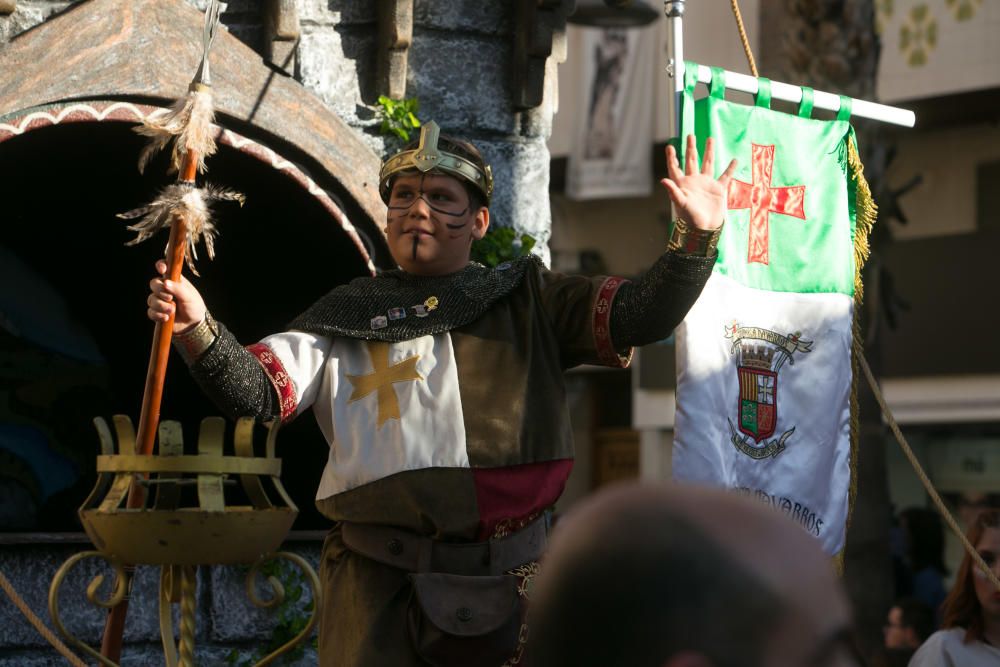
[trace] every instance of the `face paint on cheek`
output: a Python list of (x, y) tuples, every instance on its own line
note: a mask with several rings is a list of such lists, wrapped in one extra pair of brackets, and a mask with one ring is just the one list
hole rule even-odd
[(445, 222), (444, 226), (447, 232), (447, 236), (451, 241), (461, 236), (461, 231), (467, 226), (468, 222), (456, 223), (451, 223)]

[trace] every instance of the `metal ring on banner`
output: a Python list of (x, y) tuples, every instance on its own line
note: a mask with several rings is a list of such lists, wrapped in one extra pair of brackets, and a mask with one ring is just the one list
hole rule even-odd
[(798, 110), (798, 116), (804, 118), (810, 118), (814, 107), (814, 92), (812, 88), (807, 86), (801, 86), (802, 98)]
[(755, 96), (755, 106), (763, 108), (770, 109), (771, 101), (771, 82), (768, 78), (758, 78), (758, 91)]
[(725, 69), (718, 67), (711, 67), (712, 78), (708, 85), (710, 96), (719, 99), (725, 99)]
[(847, 121), (850, 119), (852, 111), (852, 101), (850, 97), (840, 95), (840, 106), (837, 115), (836, 120), (843, 121)]

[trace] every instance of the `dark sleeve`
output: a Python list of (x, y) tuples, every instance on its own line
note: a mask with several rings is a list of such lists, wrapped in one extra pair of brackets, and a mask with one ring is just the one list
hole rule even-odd
[(623, 368), (628, 366), (631, 358), (631, 350), (617, 345), (612, 340), (610, 325), (611, 304), (615, 301), (617, 291), (628, 281), (617, 277), (566, 275), (542, 269), (538, 277), (541, 304), (557, 338), (562, 367), (568, 368), (581, 364), (589, 364)]
[(253, 416), (263, 421), (279, 418), (281, 413), (277, 394), (260, 363), (236, 339), (221, 323), (217, 323), (218, 333), (215, 341), (190, 367), (191, 374), (206, 394), (226, 415), (233, 419), (243, 416)]
[(717, 256), (705, 257), (669, 251), (661, 256), (641, 279), (633, 283), (626, 283), (621, 286), (612, 302), (610, 322), (611, 336), (618, 351), (633, 346), (640, 346), (666, 338), (683, 319), (700, 294), (712, 271)]

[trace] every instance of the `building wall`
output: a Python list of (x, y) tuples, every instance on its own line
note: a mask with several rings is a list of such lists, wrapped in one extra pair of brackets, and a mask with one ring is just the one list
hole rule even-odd
[(993, 211), (979, 211), (977, 191), (979, 186), (977, 172), (982, 165), (1000, 160), (1000, 128), (995, 124), (980, 123), (922, 130), (919, 123), (915, 129), (897, 133), (894, 139), (898, 152), (888, 171), (890, 186), (900, 187), (919, 175), (921, 184), (903, 196), (900, 203), (908, 219), (906, 225), (894, 220), (888, 221), (895, 240), (902, 243), (913, 240), (960, 234), (971, 234), (981, 227), (980, 215), (996, 218), (999, 214)]

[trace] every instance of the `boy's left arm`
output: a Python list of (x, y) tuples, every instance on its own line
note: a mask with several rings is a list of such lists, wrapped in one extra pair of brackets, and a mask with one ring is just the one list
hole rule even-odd
[(714, 142), (710, 137), (706, 141), (705, 154), (699, 169), (695, 137), (688, 135), (684, 170), (682, 170), (672, 145), (667, 148), (667, 177), (661, 181), (673, 203), (677, 216), (667, 250), (637, 283), (622, 285), (612, 305), (610, 326), (612, 338), (617, 349), (643, 345), (665, 338), (681, 322), (700, 294), (711, 273), (716, 257), (716, 248), (727, 209), (727, 191), (736, 163), (732, 160), (718, 179), (714, 178)]
[(611, 337), (617, 350), (648, 344), (666, 338), (683, 319), (697, 299), (711, 274), (716, 257), (714, 250), (710, 256), (687, 253), (677, 250), (667, 250), (639, 281), (622, 284), (612, 304), (610, 318)]

